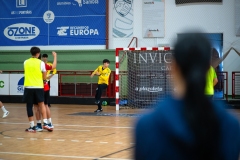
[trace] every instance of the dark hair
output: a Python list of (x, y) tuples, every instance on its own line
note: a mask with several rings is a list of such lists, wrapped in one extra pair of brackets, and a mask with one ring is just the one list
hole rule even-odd
[(30, 49), (30, 54), (31, 52), (32, 56), (34, 56), (38, 53), (40, 53), (40, 48), (36, 47), (33, 47)]
[(184, 98), (184, 104), (185, 102), (183, 113), (187, 123), (194, 136), (194, 146), (189, 146), (190, 150), (187, 151), (195, 154), (195, 159), (214, 160), (219, 156), (217, 152), (219, 148), (219, 134), (220, 126), (211, 101), (206, 97), (204, 93), (206, 81), (206, 75), (210, 65), (211, 51), (211, 47), (210, 43), (202, 34), (198, 33), (189, 33), (184, 36), (178, 40), (174, 48), (174, 52), (173, 56), (177, 65), (186, 83), (186, 92)]
[(41, 53), (38, 58), (39, 59), (41, 60), (41, 56), (42, 58)]
[(48, 58), (48, 54), (43, 54), (42, 57), (44, 57)]
[(104, 58), (103, 63), (109, 63), (111, 62), (107, 59), (105, 59)]

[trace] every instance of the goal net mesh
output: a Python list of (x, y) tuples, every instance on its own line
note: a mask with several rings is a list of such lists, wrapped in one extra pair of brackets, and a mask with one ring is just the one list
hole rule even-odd
[(172, 50), (141, 50), (127, 51), (121, 50), (123, 51), (119, 51), (119, 102), (120, 108), (144, 108), (153, 107), (155, 104), (164, 99), (173, 91), (173, 87), (171, 84), (171, 79), (172, 77), (170, 73), (170, 66), (172, 55)]

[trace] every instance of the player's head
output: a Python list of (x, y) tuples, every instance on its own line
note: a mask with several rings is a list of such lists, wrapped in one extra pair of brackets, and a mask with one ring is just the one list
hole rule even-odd
[(30, 50), (31, 55), (38, 58), (40, 54), (40, 48), (36, 47), (32, 47)]
[(103, 61), (103, 65), (104, 67), (108, 67), (110, 63), (111, 62), (107, 59), (104, 59)]
[(43, 60), (46, 64), (48, 60), (48, 55), (47, 54), (43, 54), (42, 57), (42, 62)]
[(210, 146), (215, 146), (219, 139), (219, 127), (218, 118), (216, 115), (211, 102), (210, 103), (210, 98), (207, 98), (204, 93), (205, 89), (206, 79), (206, 75), (209, 65), (211, 54), (211, 47), (210, 43), (207, 38), (203, 35), (199, 33), (189, 33), (184, 36), (178, 40), (174, 48), (173, 60), (172, 67), (172, 72), (175, 73), (174, 80), (175, 84), (178, 83), (176, 92), (179, 98), (183, 99), (184, 103), (182, 110), (183, 115), (187, 124), (189, 128), (193, 134), (195, 139), (195, 146), (201, 149), (196, 149), (197, 154), (199, 155), (200, 159), (213, 159), (213, 158), (217, 152), (215, 147), (207, 147)]
[[(187, 88), (192, 85), (196, 85), (200, 87), (200, 94), (204, 94), (205, 83), (205, 79), (206, 73), (209, 68), (209, 64), (211, 56), (211, 47), (210, 43), (206, 37), (199, 33), (188, 33), (177, 41), (176, 45), (175, 45), (173, 57), (174, 59), (173, 63), (177, 66), (175, 71), (177, 71), (179, 75), (180, 74), (182, 79), (185, 81), (186, 85)], [(191, 86), (189, 89), (193, 89)]]

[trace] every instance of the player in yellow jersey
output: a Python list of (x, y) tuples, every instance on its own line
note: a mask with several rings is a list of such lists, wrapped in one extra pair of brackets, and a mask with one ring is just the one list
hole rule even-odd
[(103, 90), (105, 90), (107, 88), (110, 74), (111, 74), (111, 70), (109, 68), (110, 61), (108, 59), (104, 59), (103, 61), (103, 65), (100, 65), (91, 75), (91, 79), (94, 75), (98, 75), (99, 76), (98, 81), (98, 87), (96, 88), (95, 103), (96, 104), (98, 105), (98, 109), (93, 112), (101, 112), (103, 111), (100, 100)]
[(32, 47), (30, 50), (32, 57), (24, 61), (24, 90), (23, 101), (27, 103), (27, 112), (30, 125), (30, 128), (29, 128), (24, 131), (28, 132), (32, 132), (35, 133), (36, 131), (34, 124), (33, 117), (33, 113), (32, 109), (33, 105), (37, 103), (40, 108), (43, 120), (43, 128), (48, 130), (52, 130), (47, 124), (47, 118), (46, 109), (44, 105), (44, 98), (43, 81), (46, 81), (46, 70), (44, 62), (38, 59), (38, 58), (40, 54), (40, 49), (37, 47)]
[(213, 99), (214, 91), (214, 87), (218, 82), (217, 76), (215, 70), (211, 65), (209, 69), (207, 72), (206, 79), (205, 94), (205, 95), (211, 99)]

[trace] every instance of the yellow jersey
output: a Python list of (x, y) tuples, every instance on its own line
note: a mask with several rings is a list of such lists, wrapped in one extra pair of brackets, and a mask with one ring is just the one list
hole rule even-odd
[(215, 70), (211, 65), (209, 69), (207, 72), (206, 79), (205, 94), (206, 95), (214, 95), (214, 87), (213, 82), (216, 77), (217, 79), (217, 76)]
[(109, 77), (111, 73), (111, 70), (108, 68), (103, 69), (103, 65), (101, 65), (92, 73), (95, 74), (97, 72), (100, 74), (98, 80), (98, 84), (107, 84), (108, 86)]
[(36, 58), (30, 58), (24, 62), (24, 87), (32, 87), (43, 88), (43, 80), (41, 68), (41, 63), (42, 61)]

